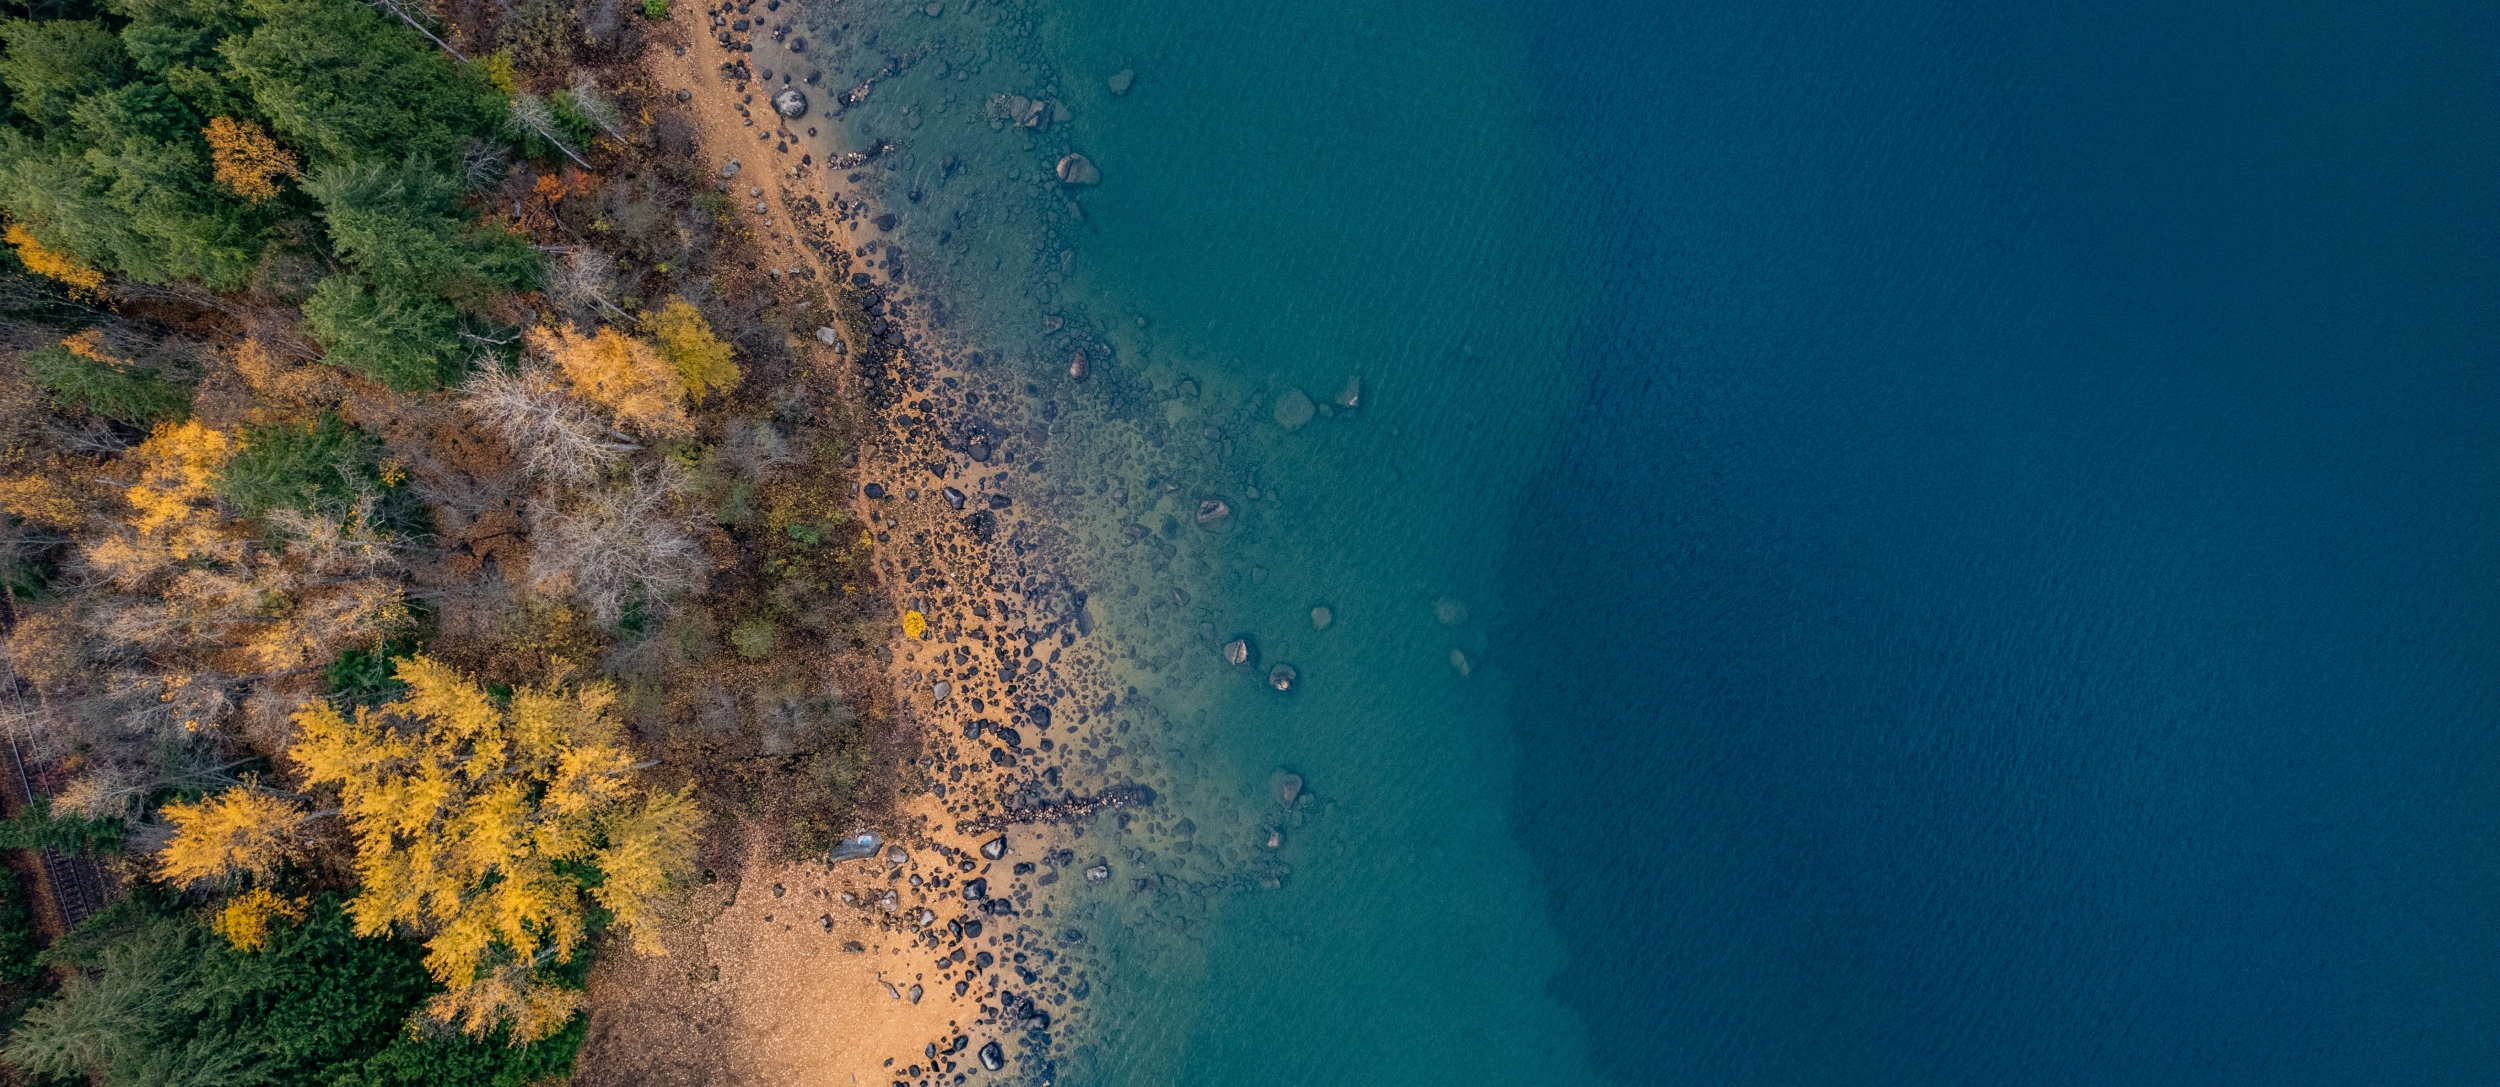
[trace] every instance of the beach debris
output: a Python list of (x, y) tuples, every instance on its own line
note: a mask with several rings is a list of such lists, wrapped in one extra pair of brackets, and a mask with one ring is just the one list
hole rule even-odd
[(720, 168), (719, 175), (725, 179), (733, 177), (740, 171), (742, 165), (740, 159), (732, 158)]
[(1056, 315), (1045, 314), (1043, 318), (1043, 330), (1045, 335), (1056, 333), (1064, 326), (1064, 320)]
[(821, 326), (815, 330), (815, 338), (829, 346), (839, 345), (842, 341), (837, 330), (831, 327)]
[(1098, 184), (1101, 179), (1100, 171), (1083, 154), (1071, 153), (1060, 159), (1056, 166), (1057, 177), (1065, 184), (1073, 186), (1089, 186)]
[(1109, 878), (1110, 870), (1107, 864), (1098, 864), (1086, 869), (1084, 874), (1089, 883), (1101, 884)]
[(1287, 664), (1280, 663), (1272, 668), (1268, 677), (1268, 684), (1274, 689), (1280, 692), (1289, 692), (1299, 677), (1294, 668)]
[(1090, 373), (1090, 363), (1087, 353), (1080, 349), (1073, 354), (1069, 370), (1069, 376), (1074, 380), (1081, 381), (1086, 380)]
[(1237, 668), (1246, 667), (1250, 662), (1252, 655), (1252, 648), (1249, 641), (1245, 636), (1226, 643), (1222, 648), (1223, 657), (1229, 665)]
[(1444, 595), (1434, 601), (1434, 612), (1437, 620), (1444, 626), (1455, 627), (1466, 623), (1469, 614), (1466, 605), (1455, 597)]
[(1115, 95), (1125, 95), (1135, 82), (1135, 72), (1131, 69), (1124, 68), (1108, 78), (1107, 83), (1109, 89)]
[(1273, 418), (1289, 431), (1297, 430), (1308, 423), (1315, 415), (1316, 407), (1308, 395), (1298, 388), (1291, 388), (1279, 397), (1273, 409)]
[(1337, 407), (1344, 410), (1357, 410), (1362, 404), (1362, 382), (1359, 375), (1350, 376), (1333, 401)]
[(1452, 648), (1449, 654), (1449, 659), (1452, 666), (1462, 678), (1470, 676), (1472, 672), (1471, 664), (1467, 656), (1460, 649)]
[(1315, 630), (1326, 630), (1333, 624), (1333, 611), (1328, 606), (1315, 606), (1310, 613), (1311, 621)]
[(1280, 768), (1271, 775), (1269, 786), (1271, 794), (1281, 806), (1291, 807), (1301, 794), (1304, 787), (1304, 781), (1299, 775)]
[(876, 830), (866, 830), (851, 836), (838, 843), (829, 851), (828, 863), (837, 863), (874, 856), (884, 843), (882, 837)]
[(1229, 506), (1220, 499), (1209, 498), (1203, 501), (1197, 506), (1196, 520), (1199, 525), (1207, 525), (1220, 521), (1229, 516), (1231, 511)]
[(790, 119), (799, 119), (808, 112), (809, 101), (806, 95), (795, 87), (785, 85), (771, 99), (774, 110), (783, 117)]
[(995, 861), (1001, 859), (1008, 851), (1008, 838), (1002, 834), (981, 845), (980, 852), (984, 858)]
[(1003, 1049), (997, 1041), (990, 1041), (978, 1051), (978, 1057), (984, 1069), (994, 1072), (1003, 1070), (1005, 1066)]

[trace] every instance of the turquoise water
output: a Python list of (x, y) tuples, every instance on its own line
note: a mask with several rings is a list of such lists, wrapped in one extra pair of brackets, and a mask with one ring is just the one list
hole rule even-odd
[[(2365, 16), (2264, 4), (2209, 14), (2076, 4), (1870, 11), (1821, 6), (1325, 3), (864, 6), (892, 17), (875, 43), (837, 53), (851, 80), (912, 57), (848, 122), (854, 139), (896, 139), (887, 192), (919, 288), (945, 298), (960, 336), (1048, 411), (1045, 552), (1084, 588), (1162, 800), (1131, 832), (1100, 826), (1087, 841), (1120, 875), (1066, 904), (1091, 929), (1096, 982), (1056, 1061), (1062, 1083), (2478, 1083), (2500, 1074), (2500, 925), (2500, 644), (2493, 570), (2500, 109), (2487, 79), (2495, 17), (2463, 4)], [(1060, 102), (1067, 115), (1034, 133), (989, 123), (980, 104), (1003, 92)], [(1359, 375), (1363, 406), (1284, 426), (1279, 401), (1326, 402)], [(1100, 187), (1063, 192), (1046, 175), (1071, 150), (1101, 167)], [(1276, 770), (1301, 774), (1311, 799), (1288, 809), (1269, 794)], [(1228, 670), (1216, 647), (1243, 634), (1260, 665)], [(1259, 683), (1278, 661), (1300, 673), (1290, 695)], [(1191, 514), (1211, 497), (1234, 513), (1203, 529)]]

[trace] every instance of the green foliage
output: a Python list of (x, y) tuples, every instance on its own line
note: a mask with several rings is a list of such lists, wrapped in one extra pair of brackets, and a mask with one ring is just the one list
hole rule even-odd
[(669, 18), (669, 0), (643, 0), (642, 7), (643, 12), (646, 17), (653, 20), (665, 20)]
[(408, 687), (396, 678), (395, 672), (400, 662), (415, 653), (415, 640), (402, 636), (385, 645), (369, 649), (348, 649), (324, 669), (324, 688), (330, 697), (345, 704), (377, 706), (398, 699), (406, 693)]
[(413, 153), (456, 162), (464, 138), (491, 136), (500, 120), (502, 100), (482, 71), (455, 62), (409, 29), (365, 5), (327, 0), (241, 0), (242, 11), (259, 22), (249, 34), (226, 39), (218, 48), (235, 80), (245, 87), (273, 130), (308, 154), (315, 166), (365, 159), (397, 160)]
[(38, 796), (34, 803), (12, 818), (0, 822), (0, 849), (52, 849), (60, 852), (82, 854), (116, 853), (124, 850), (128, 827), (118, 819), (94, 819), (76, 816), (55, 816), (50, 811), (50, 798)]
[(496, 1040), (409, 1037), (402, 1024), (435, 988), (422, 966), (422, 949), (402, 940), (357, 938), (335, 898), (324, 895), (301, 925), (279, 925), (262, 952), (236, 951), (163, 894), (145, 888), (61, 941), (43, 959), (76, 968), (57, 998), (30, 1011), (0, 1056), (37, 1077), (88, 1075), (108, 1084), (323, 1084), (343, 1087), (511, 1087), (567, 1072), (582, 1035), (581, 1025), (535, 1046), (514, 1049)]
[(27, 353), (22, 359), (28, 374), (51, 391), (55, 405), (142, 427), (156, 421), (178, 421), (188, 416), (191, 400), (186, 391), (168, 383), (154, 372), (127, 369), (78, 354), (63, 345), (56, 344)]
[(38, 939), (25, 882), (20, 873), (12, 868), (0, 867), (0, 983), (14, 984), (32, 979), (40, 974)]
[(5, 55), (0, 55), (0, 82), (8, 87), (17, 110), (42, 125), (57, 125), (69, 119), (72, 107), (81, 97), (114, 87), (127, 77), (130, 65), (118, 39), (96, 22), (64, 20), (37, 22), (13, 19), (0, 23), (0, 40), (6, 43)]
[(64, 134), (40, 141), (14, 131), (0, 133), (0, 204), (45, 242), (135, 279), (159, 284), (194, 278), (220, 290), (239, 286), (256, 264), (268, 218), (217, 187), (198, 115), (161, 83), (135, 82), (87, 94), (68, 107)]
[(448, 384), (463, 366), (459, 312), (446, 300), (390, 285), (376, 290), (360, 274), (334, 275), (322, 281), (303, 307), (307, 330), (326, 348), (325, 360), (400, 391), (419, 391)]
[(320, 168), (302, 187), (323, 209), (335, 248), (357, 271), (325, 280), (304, 306), (308, 327), (328, 352), (329, 361), (402, 391), (430, 389), (454, 380), (465, 362), (457, 300), (483, 301), (497, 291), (516, 288), (534, 276), (536, 260), (523, 239), (500, 230), (468, 223), (459, 208), (460, 183), (419, 154), (390, 164), (342, 162)]
[(246, 517), (259, 517), (274, 509), (288, 508), (336, 514), (347, 510), (361, 493), (377, 493), (381, 488), (375, 465), (376, 446), (373, 440), (330, 413), (308, 420), (292, 420), (247, 427), (242, 431), (242, 449), (227, 462), (215, 485), (216, 494)]

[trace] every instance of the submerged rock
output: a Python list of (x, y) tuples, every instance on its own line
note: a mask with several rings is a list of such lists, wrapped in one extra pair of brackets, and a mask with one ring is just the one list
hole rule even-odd
[(1207, 499), (1200, 503), (1196, 512), (1196, 521), (1201, 525), (1207, 525), (1220, 521), (1228, 516), (1231, 511), (1228, 505), (1220, 499)]
[(1098, 184), (1101, 179), (1100, 171), (1082, 154), (1070, 153), (1057, 162), (1056, 171), (1058, 178), (1065, 184), (1073, 186), (1089, 186)]
[(1333, 401), (1337, 407), (1344, 410), (1356, 410), (1362, 405), (1362, 379), (1358, 376), (1350, 376)]
[(1461, 650), (1454, 648), (1450, 650), (1449, 659), (1452, 666), (1462, 678), (1471, 675), (1472, 669), (1469, 659)]
[(1310, 617), (1315, 630), (1326, 630), (1333, 624), (1333, 610), (1326, 606), (1316, 606), (1311, 610)]
[(1279, 663), (1269, 673), (1268, 682), (1271, 687), (1280, 692), (1290, 691), (1298, 678), (1298, 673), (1290, 665)]
[(1304, 781), (1300, 776), (1284, 769), (1279, 769), (1272, 774), (1269, 784), (1271, 794), (1280, 805), (1290, 807), (1301, 794), (1304, 786)]
[(1108, 78), (1107, 83), (1109, 89), (1115, 95), (1125, 95), (1133, 85), (1135, 78), (1134, 70), (1125, 68)]
[(1435, 618), (1443, 625), (1453, 627), (1461, 625), (1467, 621), (1469, 614), (1466, 605), (1455, 597), (1445, 595), (1436, 599), (1434, 603)]
[(1316, 408), (1308, 395), (1298, 388), (1288, 390), (1278, 398), (1273, 410), (1273, 418), (1289, 431), (1296, 430), (1309, 422), (1315, 414)]
[(1090, 363), (1086, 352), (1080, 350), (1074, 353), (1069, 369), (1069, 375), (1073, 380), (1083, 381), (1090, 375)]

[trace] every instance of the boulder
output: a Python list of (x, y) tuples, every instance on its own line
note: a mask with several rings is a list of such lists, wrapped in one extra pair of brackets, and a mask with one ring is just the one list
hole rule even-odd
[(1337, 395), (1334, 402), (1337, 407), (1344, 410), (1357, 410), (1362, 404), (1362, 388), (1361, 379), (1358, 375), (1349, 377)]
[(1246, 667), (1250, 663), (1252, 652), (1248, 638), (1237, 638), (1222, 646), (1223, 657), (1228, 664), (1236, 668)]
[(1056, 171), (1058, 178), (1065, 184), (1073, 186), (1089, 186), (1098, 184), (1101, 179), (1100, 171), (1082, 154), (1071, 153), (1058, 161)]
[(1279, 397), (1272, 412), (1275, 420), (1289, 431), (1296, 430), (1309, 422), (1315, 415), (1316, 407), (1308, 395), (1298, 388), (1288, 390)]
[(867, 830), (846, 838), (829, 851), (828, 864), (873, 857), (883, 845), (883, 839), (877, 831)]
[(785, 86), (773, 95), (771, 100), (773, 107), (778, 114), (785, 118), (796, 119), (803, 117), (808, 112), (809, 102), (804, 93), (795, 87)]
[(1273, 667), (1269, 674), (1268, 683), (1274, 689), (1280, 692), (1289, 692), (1298, 679), (1298, 673), (1290, 665), (1281, 663)]
[(821, 342), (829, 346), (833, 346), (842, 343), (838, 331), (830, 327), (821, 326), (815, 330), (814, 336)]
[(1301, 794), (1305, 783), (1300, 776), (1284, 769), (1279, 769), (1272, 774), (1269, 784), (1271, 794), (1280, 805), (1290, 807)]

